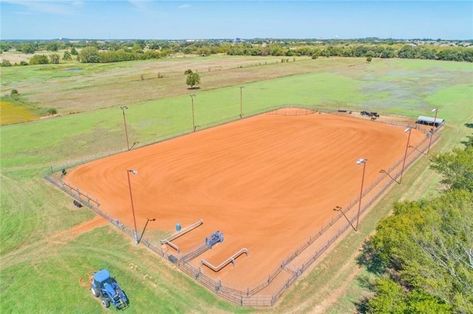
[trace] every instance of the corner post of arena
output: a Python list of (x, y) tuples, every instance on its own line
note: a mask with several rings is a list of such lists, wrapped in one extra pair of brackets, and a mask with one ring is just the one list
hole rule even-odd
[(127, 174), (129, 193), (131, 205), (132, 213), (134, 224), (134, 239), (136, 244), (140, 243), (139, 242), (138, 240), (137, 229), (136, 219), (134, 205), (132, 190), (131, 186), (130, 173), (134, 175), (137, 175), (138, 172), (136, 170), (132, 169), (127, 169)]
[(126, 139), (127, 146), (127, 150), (130, 150), (129, 140), (128, 135), (126, 119), (125, 110), (129, 109), (128, 108), (127, 106), (120, 106), (121, 111), (122, 109), (123, 117), (124, 127)]
[(404, 130), (405, 133), (408, 133), (408, 137), (406, 146), (404, 155), (402, 167), (399, 182), (399, 184), (401, 184), (403, 176), (404, 171), (405, 169), (405, 165), (407, 157), (408, 149), (410, 146), (410, 140), (412, 129), (413, 128), (409, 127)]
[(361, 184), (359, 200), (358, 207), (357, 217), (357, 221), (355, 230), (358, 231), (359, 221), (361, 209), (361, 203), (363, 195), (363, 190), (364, 184), (365, 174), (367, 159), (365, 158), (361, 158), (356, 161), (356, 163), (359, 165), (363, 165), (362, 177)]
[(194, 97), (196, 96), (195, 94), (191, 94), (190, 96), (191, 98), (191, 102), (192, 116), (193, 128), (193, 132), (197, 131), (196, 130), (195, 119), (194, 102)]
[(434, 132), (434, 128), (436, 127), (436, 123), (438, 112), (438, 108), (434, 108), (433, 110), (432, 108), (432, 112), (435, 112), (434, 120), (432, 129), (431, 130), (430, 134), (429, 143), (427, 151), (428, 154), (430, 151), (431, 145)]

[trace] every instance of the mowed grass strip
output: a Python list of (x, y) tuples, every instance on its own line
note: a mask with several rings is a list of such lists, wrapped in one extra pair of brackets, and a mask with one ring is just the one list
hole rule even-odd
[[(105, 267), (116, 269), (126, 278), (132, 278), (134, 271), (127, 268), (128, 262), (134, 263), (148, 257), (150, 262), (139, 266), (152, 269), (153, 262), (163, 267), (154, 266), (152, 277), (162, 277), (162, 286), (168, 287), (165, 293), (140, 281), (125, 281), (125, 288), (132, 293), (132, 307), (142, 310), (150, 297), (157, 298), (162, 294), (166, 295), (168, 304), (178, 304), (169, 311), (186, 311), (205, 312), (206, 306), (213, 312), (238, 310), (215, 297), (189, 279), (175, 284), (168, 274), (177, 274), (152, 254), (126, 245), (127, 240), (114, 231), (102, 232), (103, 228), (83, 235), (79, 238), (53, 249), (41, 243), (49, 236), (91, 218), (92, 213), (84, 208), (79, 210), (73, 207), (69, 198), (40, 179), (50, 166), (70, 165), (124, 149), (125, 143), (121, 112), (118, 106), (96, 111), (16, 125), (0, 127), (1, 172), (0, 199), (0, 236), (2, 240), (1, 255), (2, 297), (0, 307), (9, 313), (14, 308), (9, 305), (24, 302), (32, 309), (48, 309), (52, 312), (75, 311), (93, 311), (99, 308), (90, 297), (89, 292), (75, 287), (75, 279), (63, 279), (69, 274), (83, 274), (90, 269)], [(432, 107), (440, 107), (439, 116), (446, 119), (448, 124), (438, 149), (449, 149), (458, 143), (470, 130), (464, 124), (473, 120), (473, 81), (471, 65), (443, 62), (429, 62), (418, 60), (376, 60), (371, 64), (348, 66), (353, 60), (328, 60), (334, 65), (317, 72), (246, 84), (243, 93), (244, 112), (256, 112), (276, 106), (303, 104), (335, 109), (339, 108), (370, 109), (388, 113), (404, 114), (414, 117), (419, 114), (429, 115)], [(130, 105), (127, 112), (131, 142), (138, 141), (140, 145), (192, 130), (192, 121), (189, 96), (185, 95)], [(198, 125), (203, 126), (238, 117), (239, 111), (239, 86), (196, 92), (196, 119)], [(419, 184), (400, 194), (414, 198), (436, 190), (438, 184), (423, 184), (433, 174), (429, 169), (418, 173)], [(350, 296), (336, 303), (338, 309), (354, 308), (352, 301), (365, 291), (355, 279), (349, 286)], [(312, 298), (320, 292), (309, 274), (306, 284), (297, 286), (297, 293), (306, 298)], [(30, 279), (26, 270), (35, 270), (35, 281), (53, 283), (28, 294)], [(289, 292), (278, 311), (297, 310), (295, 292)], [(339, 262), (353, 263), (349, 260), (359, 243), (355, 241), (343, 251), (350, 255), (340, 255)], [(40, 298), (50, 294), (50, 305), (43, 307)], [(390, 84), (388, 90), (378, 83), (390, 76)], [(123, 263), (117, 267), (112, 259), (122, 255)], [(374, 229), (376, 221), (366, 223), (367, 233)], [(405, 84), (406, 77), (412, 81), (423, 80), (422, 84)], [(97, 248), (102, 240), (108, 246), (97, 249), (83, 249), (87, 247)], [(312, 302), (302, 307), (309, 311), (316, 302)], [(201, 301), (198, 305), (191, 302), (181, 303), (187, 297), (192, 301)], [(340, 274), (334, 282), (341, 282), (345, 277)], [(73, 303), (69, 301), (77, 297), (82, 301)], [(391, 202), (384, 203), (388, 213)], [(435, 78), (435, 72), (442, 74)], [(55, 267), (61, 271), (52, 272)]]

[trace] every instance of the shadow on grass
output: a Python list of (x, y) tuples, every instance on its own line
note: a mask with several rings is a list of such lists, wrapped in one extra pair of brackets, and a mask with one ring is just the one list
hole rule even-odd
[(360, 255), (357, 257), (357, 261), (358, 265), (366, 266), (367, 271), (378, 275), (384, 273), (386, 266), (384, 262), (379, 255), (370, 238), (363, 243)]
[(369, 305), (368, 307), (369, 298), (365, 297), (359, 301), (355, 303), (356, 309), (357, 309), (357, 313), (363, 313), (361, 314), (368, 313)]

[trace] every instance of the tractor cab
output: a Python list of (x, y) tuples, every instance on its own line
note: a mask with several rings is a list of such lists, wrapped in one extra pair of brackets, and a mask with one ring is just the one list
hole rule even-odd
[(95, 273), (92, 279), (91, 286), (91, 291), (94, 296), (100, 298), (103, 306), (107, 308), (112, 304), (115, 308), (120, 309), (127, 307), (128, 303), (128, 299), (125, 293), (120, 287), (115, 279), (111, 277), (109, 271), (104, 269)]

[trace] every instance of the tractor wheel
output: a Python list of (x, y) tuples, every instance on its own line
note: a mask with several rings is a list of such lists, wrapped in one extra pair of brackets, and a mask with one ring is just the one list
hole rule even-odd
[(101, 299), (103, 300), (101, 302), (104, 308), (108, 308), (110, 305), (110, 304), (109, 300), (105, 299)]
[(95, 297), (99, 297), (99, 292), (93, 287), (91, 287), (91, 292)]

